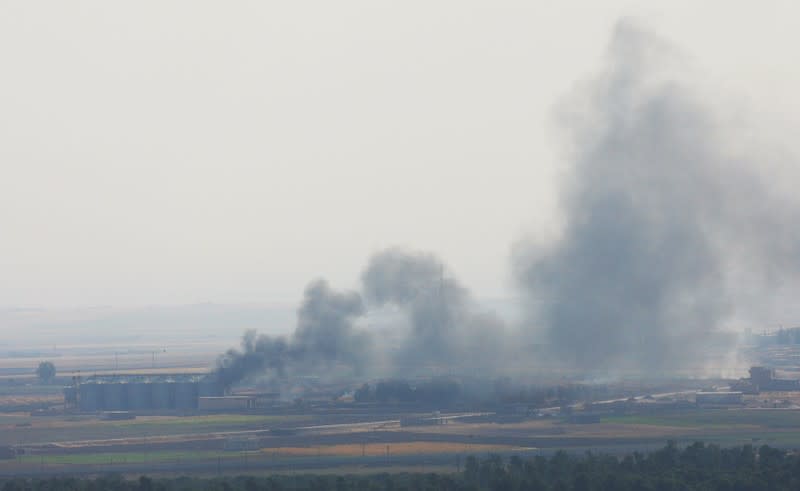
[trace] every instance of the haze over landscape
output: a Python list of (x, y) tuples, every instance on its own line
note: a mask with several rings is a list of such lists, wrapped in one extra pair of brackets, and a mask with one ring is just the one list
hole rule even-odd
[(292, 334), (292, 352), (360, 365), (346, 338), (362, 346), (381, 327), (398, 330), (394, 358), (482, 361), (532, 343), (546, 343), (561, 361), (589, 368), (617, 366), (626, 352), (625, 368), (676, 363), (691, 356), (684, 341), (731, 329), (774, 327), (795, 322), (797, 236), (792, 227), (799, 209), (788, 184), (797, 176), (793, 142), (786, 138), (798, 115), (800, 70), (784, 62), (793, 35), (785, 6), (751, 15), (753, 6), (726, 4), (726, 18), (713, 17), (714, 7), (677, 3), (669, 8), (626, 2), (554, 7), (508, 2), (498, 9), (467, 2), (426, 8), (412, 2), (388, 11), (369, 2), (313, 8), (242, 3), (228, 10), (203, 2), (186, 9), (180, 5), (123, 7), (98, 4), (33, 6), (15, 3), (1, 21), (7, 90), (0, 95), (2, 136), (0, 315), (12, 351), (20, 328), (48, 335), (46, 344), (69, 344), (73, 333), (99, 333), (118, 342), (150, 338), (155, 344), (182, 340), (185, 329), (204, 342), (228, 346), (249, 328), (274, 336)]
[(390, 490), (577, 491), (800, 489), (800, 198), (795, 189), (800, 177), (800, 66), (795, 62), (800, 6), (791, 2), (572, 0), (560, 2), (500, 1), (384, 2), (373, 0), (271, 2), (267, 1), (0, 1), (0, 486), (1, 490)]

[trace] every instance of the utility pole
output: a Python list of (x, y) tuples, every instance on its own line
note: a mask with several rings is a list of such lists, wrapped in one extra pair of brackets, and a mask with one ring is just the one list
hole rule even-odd
[(447, 313), (444, 282), (444, 264), (440, 263), (438, 294), (438, 320), (439, 324), (438, 329), (440, 333), (446, 333), (445, 336), (449, 336), (451, 334), (447, 332)]

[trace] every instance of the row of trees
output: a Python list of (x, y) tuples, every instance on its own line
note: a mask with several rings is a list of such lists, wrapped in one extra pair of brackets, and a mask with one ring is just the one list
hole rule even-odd
[(36, 374), (39, 380), (44, 383), (49, 383), (54, 379), (56, 374), (56, 370), (55, 366), (52, 362), (48, 361), (40, 362), (36, 370)]
[(32, 479), (12, 479), (2, 483), (1, 491), (65, 491), (191, 491), (195, 490), (242, 491), (268, 490), (273, 491), (378, 491), (440, 491), (663, 491), (692, 490), (730, 491), (800, 490), (800, 455), (764, 446), (757, 448), (750, 445), (725, 449), (715, 445), (696, 443), (682, 449), (671, 442), (665, 447), (652, 453), (634, 453), (623, 458), (607, 455), (587, 454), (580, 456), (559, 452), (548, 458), (522, 459), (516, 456), (506, 460), (494, 454), (482, 459), (469, 457), (460, 473), (418, 473), (359, 475), (307, 475), (202, 479), (198, 478), (170, 478), (126, 480), (116, 476), (85, 480), (73, 478)]
[(670, 441), (663, 449), (649, 453), (636, 452), (623, 458), (588, 453), (582, 456), (575, 456), (559, 451), (550, 458), (538, 457), (526, 461), (514, 456), (506, 462), (500, 456), (491, 456), (485, 459), (468, 458), (463, 475), (463, 483), (471, 489), (508, 490), (601, 491), (634, 491), (711, 490), (715, 491), (800, 489), (800, 456), (767, 446), (757, 448), (750, 445), (728, 448), (698, 442), (682, 449)]

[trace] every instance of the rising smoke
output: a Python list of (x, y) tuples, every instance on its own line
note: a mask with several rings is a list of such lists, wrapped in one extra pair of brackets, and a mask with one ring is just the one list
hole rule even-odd
[(280, 377), (286, 376), (285, 365), (289, 357), (289, 350), (287, 340), (282, 337), (273, 338), (263, 334), (259, 335), (255, 330), (248, 330), (243, 336), (241, 344), (241, 350), (230, 349), (218, 358), (215, 374), (217, 381), (223, 386), (227, 388), (251, 376), (268, 372), (273, 373)]
[(221, 383), (228, 387), (252, 375), (268, 374), (279, 378), (295, 373), (345, 368), (351, 373), (359, 373), (383, 358), (388, 358), (390, 375), (408, 374), (409, 367), (424, 367), (442, 370), (473, 368), (487, 369), (495, 364), (502, 341), (503, 324), (498, 317), (478, 310), (468, 291), (446, 271), (444, 263), (432, 254), (395, 248), (374, 254), (362, 274), (364, 295), (370, 307), (376, 309), (392, 306), (399, 309), (407, 319), (407, 331), (401, 332), (402, 344), (400, 351), (390, 353), (388, 347), (375, 342), (373, 334), (354, 323), (367, 312), (359, 292), (339, 292), (332, 290), (324, 280), (313, 281), (307, 288), (297, 314), (297, 324), (291, 338), (271, 337), (250, 331), (244, 335), (241, 350), (231, 349), (218, 359), (217, 376)]
[(405, 337), (404, 345), (394, 360), (399, 367), (426, 365), (458, 369), (471, 368), (484, 370), (495, 366), (502, 345), (504, 326), (499, 317), (479, 310), (467, 289), (450, 274), (441, 260), (432, 254), (396, 248), (392, 248), (373, 255), (361, 276), (365, 297), (371, 306), (378, 308), (390, 305), (400, 308), (410, 321), (410, 330)]
[(306, 288), (304, 297), (297, 315), (298, 319), (291, 346), (293, 358), (311, 367), (325, 367), (337, 363), (343, 363), (357, 371), (361, 370), (369, 359), (371, 341), (365, 331), (356, 329), (353, 324), (354, 319), (363, 315), (365, 311), (361, 296), (356, 292), (337, 292), (332, 290), (324, 280), (319, 280), (312, 283)]
[[(568, 364), (587, 370), (622, 368), (646, 371), (674, 367), (689, 360), (700, 359), (705, 340), (724, 324), (773, 293), (777, 284), (774, 272), (781, 268), (784, 279), (796, 271), (797, 236), (795, 230), (797, 208), (776, 195), (757, 161), (726, 151), (726, 140), (709, 111), (688, 86), (671, 78), (665, 69), (676, 56), (667, 44), (624, 21), (617, 28), (610, 45), (608, 70), (566, 102), (563, 114), (573, 141), (570, 173), (562, 184), (561, 198), (566, 221), (560, 238), (550, 245), (521, 244), (516, 248), (515, 267), (535, 310), (534, 322), (544, 326), (554, 355)], [(752, 298), (752, 285), (759, 285), (760, 293)], [(751, 291), (749, 300), (742, 294), (747, 286)]]
[(318, 369), (329, 369), (335, 366), (345, 366), (355, 371), (362, 369), (371, 354), (369, 337), (367, 333), (354, 327), (353, 320), (365, 313), (361, 297), (357, 292), (340, 292), (332, 290), (325, 280), (316, 280), (308, 285), (297, 313), (297, 326), (290, 339), (260, 335), (253, 331), (246, 332), (242, 340), (241, 350), (231, 349), (217, 359), (216, 375), (222, 385), (229, 387), (248, 377), (266, 373), (280, 378), (299, 370)]
[[(546, 345), (550, 360), (587, 372), (623, 370), (651, 373), (703, 358), (707, 342), (729, 321), (757, 319), (772, 297), (797, 285), (800, 236), (797, 226), (800, 207), (777, 191), (776, 174), (765, 171), (764, 161), (731, 151), (730, 139), (692, 87), (676, 79), (668, 69), (681, 59), (666, 43), (624, 21), (616, 29), (609, 47), (607, 67), (599, 77), (584, 85), (562, 105), (560, 114), (570, 136), (569, 169), (559, 189), (565, 225), (553, 243), (521, 242), (514, 247), (513, 270), (524, 291), (531, 316), (521, 333), (511, 333), (496, 315), (480, 311), (472, 297), (436, 255), (394, 247), (373, 255), (361, 275), (363, 292), (335, 292), (321, 279), (306, 289), (294, 334), (288, 339), (246, 334), (241, 350), (231, 350), (220, 358), (218, 374), (229, 385), (249, 375), (265, 372), (280, 376), (301, 370), (340, 365), (355, 371), (372, 368), (374, 360), (387, 359), (394, 375), (408, 374), (409, 367), (441, 368), (461, 372), (502, 373), (530, 340)], [(407, 320), (396, 328), (402, 340), (400, 349), (388, 350), (357, 322), (368, 311), (387, 308), (397, 309)]]

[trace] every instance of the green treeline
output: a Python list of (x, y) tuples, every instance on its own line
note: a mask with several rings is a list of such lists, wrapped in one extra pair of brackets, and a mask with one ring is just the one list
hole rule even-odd
[(458, 473), (416, 473), (360, 475), (277, 475), (268, 477), (170, 478), (156, 478), (142, 477), (137, 480), (126, 480), (116, 476), (91, 479), (61, 478), (10, 479), (2, 481), (1, 491), (31, 490), (36, 491), (191, 491), (195, 490), (244, 491), (266, 490), (277, 491), (311, 490), (318, 491), (362, 491), (485, 490), (622, 491), (713, 490), (717, 491), (762, 490), (800, 490), (800, 455), (766, 446), (754, 447), (750, 445), (728, 448), (697, 443), (682, 449), (670, 442), (663, 449), (648, 453), (636, 453), (620, 458), (608, 455), (588, 454), (577, 456), (562, 452), (546, 457), (504, 459), (496, 454), (484, 458), (467, 457)]

